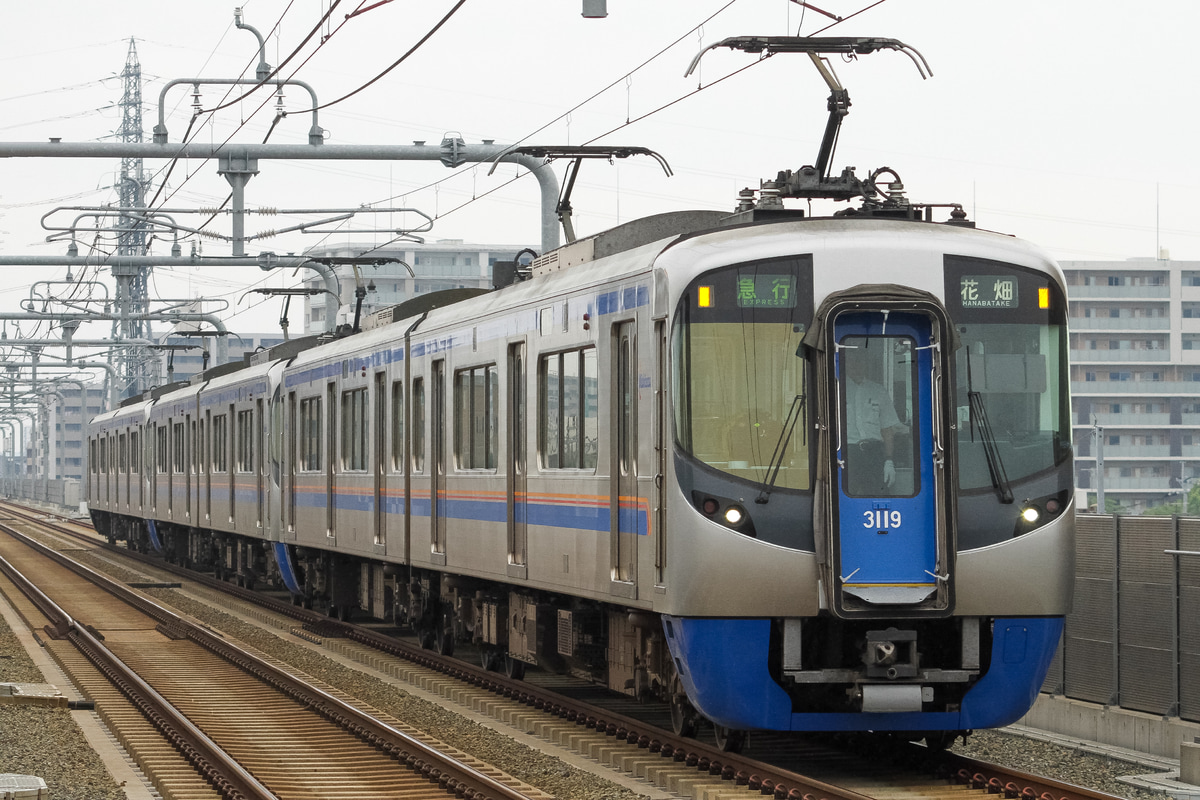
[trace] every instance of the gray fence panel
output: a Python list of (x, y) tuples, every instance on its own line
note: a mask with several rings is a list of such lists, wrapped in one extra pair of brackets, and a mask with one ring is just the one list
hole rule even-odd
[[(1200, 721), (1200, 556), (1178, 556), (1179, 601), (1179, 684), (1179, 716), (1190, 721)], [(1194, 552), (1200, 552), (1200, 519), (1191, 518), (1179, 520), (1179, 549)]]
[(1162, 715), (1173, 713), (1176, 705), (1175, 660), (1177, 614), (1175, 604), (1175, 559), (1164, 551), (1176, 548), (1176, 517), (1122, 517), (1119, 521), (1119, 606), (1120, 706), (1127, 708)]
[(1115, 518), (1107, 515), (1090, 515), (1078, 517), (1076, 528), (1077, 551), (1074, 608), (1067, 618), (1063, 644), (1064, 678), (1064, 693), (1070, 697), (1103, 704), (1113, 703), (1117, 693), (1117, 666), (1115, 656), (1116, 540)]

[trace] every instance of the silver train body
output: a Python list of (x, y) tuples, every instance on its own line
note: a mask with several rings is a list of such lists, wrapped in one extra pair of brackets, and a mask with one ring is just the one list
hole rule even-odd
[(633, 223), (542, 256), (530, 278), (486, 294), (410, 313), (341, 339), (293, 342), (136, 399), (90, 424), (88, 501), (95, 524), (112, 539), (245, 583), (287, 587), (298, 602), (415, 627), (427, 645), (446, 651), (467, 640), (479, 647), (485, 664), (515, 672), (532, 663), (583, 675), (619, 691), (670, 698), (677, 730), (690, 731), (705, 717), (729, 743), (747, 729), (950, 732), (1005, 724), (1024, 713), (1039, 689), (1070, 606), (1074, 555), (1064, 290), (1060, 270), (1044, 253), (1018, 240), (961, 225), (882, 219), (723, 220), (716, 212), (689, 212)]

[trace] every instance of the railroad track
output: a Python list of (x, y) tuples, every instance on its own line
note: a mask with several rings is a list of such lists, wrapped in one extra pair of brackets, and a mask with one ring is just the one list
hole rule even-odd
[(553, 677), (543, 685), (516, 681), (436, 654), (367, 627), (338, 622), (312, 612), (131, 553), (151, 568), (168, 570), (212, 587), (232, 611), (254, 602), (265, 622), (421, 689), (449, 703), (499, 719), (546, 742), (578, 752), (622, 772), (632, 774), (670, 792), (697, 797), (745, 798), (770, 796), (798, 800), (887, 797), (978, 797), (981, 792), (1030, 800), (1093, 800), (1114, 797), (948, 753), (935, 753), (924, 748), (857, 736), (858, 747), (816, 739), (756, 734), (746, 756), (723, 752), (693, 739), (680, 739), (649, 720), (661, 720), (665, 712), (644, 708), (627, 699), (614, 699), (590, 687)]
[[(403, 731), (400, 722), (358, 707), (336, 691), (295, 678), (285, 666), (247, 651), (26, 537), (6, 525), (0, 525), (0, 570), (24, 595), (17, 608), (29, 622), (44, 622), (43, 630), (64, 647), (53, 648), (63, 667), (85, 694), (97, 701), (97, 709), (164, 796), (272, 799), (328, 797), (399, 798), (467, 797), (477, 800), (541, 800), (549, 797), (531, 787), (521, 786), (481, 764), (468, 764), (465, 754), (444, 752)], [(37, 574), (39, 584), (52, 586), (52, 596), (37, 589), (26, 576)]]

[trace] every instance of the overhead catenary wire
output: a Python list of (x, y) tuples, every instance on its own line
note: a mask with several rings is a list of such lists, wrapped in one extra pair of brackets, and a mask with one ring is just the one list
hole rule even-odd
[[(535, 130), (514, 142), (514, 146), (526, 141), (533, 136), (565, 118), (629, 78), (690, 36), (731, 6), (737, 0), (731, 0), (720, 8), (634, 68)], [(650, 117), (750, 69), (769, 59), (767, 55), (717, 79), (694, 89), (647, 112), (624, 122), (605, 132), (586, 140), (585, 145), (590, 144)], [(878, 0), (813, 32), (812, 36), (821, 34), (882, 4), (887, 0)], [(459, 172), (416, 190), (409, 190), (406, 194), (437, 186), (458, 176)], [(476, 197), (441, 215), (440, 219), (473, 203)]]

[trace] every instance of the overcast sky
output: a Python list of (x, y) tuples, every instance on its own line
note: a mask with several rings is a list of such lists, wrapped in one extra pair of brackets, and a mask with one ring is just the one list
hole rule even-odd
[[(898, 38), (925, 55), (934, 75), (924, 81), (908, 57), (887, 51), (833, 64), (852, 100), (832, 166), (855, 166), (860, 177), (883, 165), (900, 173), (914, 202), (962, 203), (979, 226), (1031, 239), (1060, 260), (1152, 258), (1161, 246), (1173, 259), (1200, 259), (1195, 66), (1193, 38), (1200, 25), (1200, 4), (1179, 0), (1136, 3), (928, 0), (817, 0), (811, 4), (846, 19), (825, 34)], [(609, 0), (607, 19), (582, 19), (582, 0), (469, 0), (408, 60), (358, 94), (319, 112), (329, 144), (435, 144), (451, 131), (470, 142), (636, 145), (658, 151), (676, 173), (669, 178), (652, 159), (585, 163), (573, 199), (578, 234), (586, 235), (646, 214), (687, 208), (732, 209), (739, 189), (814, 161), (826, 118), (827, 88), (806, 56), (781, 55), (756, 64), (757, 56), (723, 48), (705, 55), (698, 75), (683, 76), (695, 53), (726, 36), (815, 34), (834, 20), (786, 0)], [(234, 5), (211, 2), (50, 0), (6, 5), (0, 44), (0, 142), (109, 141), (120, 124), (121, 73), (133, 37), (143, 73), (144, 127), (149, 140), (163, 86), (170, 79), (251, 77), (257, 60), (255, 38), (234, 26)], [(447, 169), (438, 163), (262, 162), (245, 195), (249, 207), (322, 208), (369, 205), (417, 208), (437, 221), (424, 238), (538, 246), (538, 184), (512, 166)], [(366, 85), (420, 40), (454, 6), (454, 0), (393, 0), (346, 19), (376, 1), (343, 0), (323, 30), (285, 69), (328, 103)], [(0, 159), (0, 253), (44, 255), (66, 252), (64, 243), (46, 243), (41, 217), (58, 206), (91, 206), (115, 202), (116, 161)], [(297, 285), (297, 276), (228, 269), (157, 271), (153, 290), (162, 295), (223, 297), (230, 303), (229, 328), (249, 332), (275, 329), (281, 300), (243, 297), (248, 287)], [(267, 59), (274, 66), (292, 53), (329, 7), (330, 0), (248, 0), (244, 20), (268, 36)], [(190, 135), (202, 141), (262, 142), (272, 125), (274, 100), (261, 92), (227, 109), (199, 116)], [(177, 164), (158, 203), (176, 208), (216, 206), (230, 191), (213, 163)], [(281, 236), (252, 244), (250, 250), (298, 251), (327, 242), (384, 243), (388, 234), (362, 232), (406, 224), (399, 217), (362, 215), (335, 233)], [(306, 93), (287, 90), (288, 117), (269, 132), (272, 143), (307, 142)], [(170, 141), (179, 142), (192, 118), (192, 92), (179, 86), (164, 99)], [(0, 310), (14, 310), (29, 293), (29, 270), (0, 271)], [(246, 232), (295, 225), (301, 217), (251, 217)], [(224, 86), (200, 90), (206, 112), (226, 96)], [(228, 244), (204, 239), (205, 255), (229, 254)], [(146, 161), (158, 187), (167, 164)], [(59, 211), (52, 223), (68, 225), (78, 212)], [(227, 235), (228, 217), (213, 224)]]

